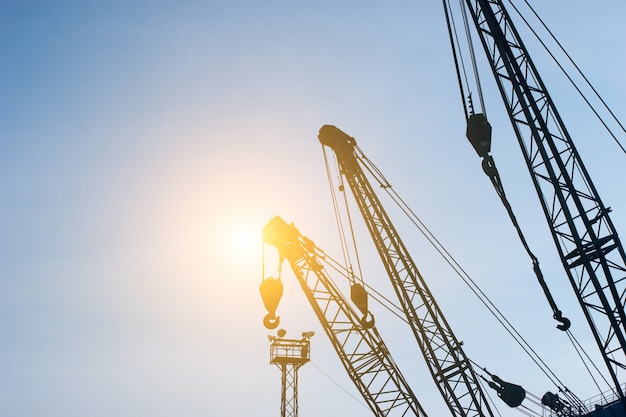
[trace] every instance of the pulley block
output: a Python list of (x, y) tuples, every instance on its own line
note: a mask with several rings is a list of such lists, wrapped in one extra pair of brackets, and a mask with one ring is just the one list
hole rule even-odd
[(362, 285), (358, 283), (354, 283), (351, 287), (350, 294), (351, 292), (351, 299), (363, 315), (363, 316), (360, 320), (360, 324), (365, 328), (370, 328), (374, 326), (374, 319), (373, 314), (369, 313), (368, 306), (368, 295), (365, 289)]
[(472, 145), (479, 156), (485, 159), (491, 150), (491, 135), (492, 129), (485, 115), (481, 113), (476, 114), (472, 114), (467, 121), (466, 135)]

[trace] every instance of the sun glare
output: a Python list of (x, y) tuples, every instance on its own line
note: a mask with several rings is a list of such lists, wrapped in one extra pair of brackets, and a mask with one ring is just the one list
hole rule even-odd
[(250, 215), (234, 214), (228, 216), (222, 217), (216, 232), (212, 237), (215, 259), (221, 263), (227, 264), (230, 268), (237, 267), (243, 267), (245, 263), (254, 262), (261, 262), (262, 242), (261, 233), (262, 225), (259, 221), (255, 221), (254, 217)]
[(252, 228), (250, 225), (241, 225), (233, 229), (229, 237), (230, 240), (229, 245), (231, 250), (243, 253), (253, 252), (260, 243), (260, 231)]

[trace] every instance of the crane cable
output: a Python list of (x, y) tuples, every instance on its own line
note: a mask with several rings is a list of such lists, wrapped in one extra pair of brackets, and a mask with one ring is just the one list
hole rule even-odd
[[(353, 284), (357, 281), (357, 275), (354, 275), (352, 263), (346, 237), (345, 227), (344, 227), (340, 213), (338, 201), (332, 179), (332, 177), (327, 154), (324, 146), (322, 144), (322, 147), (329, 185), (335, 218), (338, 230), (345, 265), (348, 265), (350, 283)], [(359, 278), (363, 276), (355, 238), (350, 213), (348, 209), (348, 204), (344, 192), (344, 204), (346, 208), (348, 220), (348, 224), (351, 236), (358, 270), (358, 274)], [(358, 282), (363, 285), (362, 277)], [(338, 181), (342, 182), (341, 174)], [(342, 189), (344, 185), (340, 185), (340, 189)]]
[(308, 362), (313, 365), (321, 374), (340, 389), (347, 395), (357, 402), (359, 404), (369, 411), (370, 409), (367, 404), (366, 404), (354, 395), (347, 389), (342, 385), (334, 379), (318, 365), (312, 360)]
[[(511, 2), (509, 2), (518, 15), (526, 25), (559, 68), (582, 98), (622, 151), (626, 155), (626, 148), (619, 140), (611, 129), (602, 118), (597, 111), (564, 68), (530, 24), (524, 17), (517, 7)], [(526, 4), (556, 44), (592, 91), (624, 133), (626, 133), (626, 129), (582, 71), (545, 23), (530, 4), (525, 0)]]
[(418, 230), (444, 259), (493, 316), (512, 337), (529, 357), (552, 383), (565, 395), (572, 398), (572, 402), (581, 403), (579, 399), (572, 393), (523, 337), (462, 267), (400, 196), (395, 191), (389, 182), (380, 174), (380, 170), (366, 157), (357, 145), (355, 149), (359, 152), (358, 158), (362, 160), (365, 168), (386, 192), (392, 200), (409, 219)]
[(529, 247), (512, 209), (504, 192), (493, 158), (490, 156), (484, 162), (489, 161), (490, 165), (487, 169), (483, 162), (483, 168), (491, 180), (502, 202), (505, 207), (523, 245), (533, 263), (533, 268), (546, 297), (553, 311), (555, 319), (562, 324), (555, 326), (560, 330), (565, 331), (573, 347), (594, 383), (600, 392), (602, 391), (581, 353), (582, 352), (603, 379), (606, 384), (610, 386), (608, 382), (591, 360), (587, 353), (574, 336), (570, 329), (571, 324), (570, 320), (563, 316), (550, 292), (544, 279), (540, 268), (538, 259), (532, 252)]
[[(381, 306), (387, 310), (397, 318), (407, 324), (408, 322), (401, 309), (396, 303), (366, 283), (363, 284), (374, 300)], [(352, 282), (351, 273), (348, 267), (336, 260), (316, 246), (314, 248), (316, 257), (328, 268), (333, 270), (343, 277), (349, 282)], [(476, 368), (485, 369), (474, 361), (470, 359)], [(380, 186), (384, 188), (391, 187), (388, 182)], [(330, 275), (327, 278), (337, 287), (338, 287)], [(594, 380), (599, 391), (601, 390), (596, 381)], [(496, 410), (497, 408), (490, 397), (490, 399)], [(532, 413), (536, 415), (536, 412), (530, 411)], [(572, 337), (571, 332), (567, 333)], [(539, 404), (538, 400), (534, 403)], [(488, 393), (487, 389), (482, 391), (484, 391)], [(608, 381), (605, 380), (608, 386)], [(536, 399), (539, 397), (533, 396)], [(598, 369), (595, 370), (600, 373)], [(526, 412), (523, 413), (530, 415)]]
[[(468, 42), (468, 47), (470, 54), (475, 81), (481, 107), (480, 113), (483, 113), (486, 117), (486, 110), (482, 90), (476, 58), (470, 30), (469, 20), (467, 16), (467, 9), (468, 8), (464, 7), (463, 0), (459, 0), (460, 7), (462, 11), (463, 21), (465, 30), (465, 34)], [(470, 99), (471, 110), (473, 111), (473, 103)]]
[[(540, 268), (538, 258), (532, 253), (505, 194), (498, 172), (491, 156), (484, 154), (483, 169), (490, 179), (508, 213), (522, 244), (530, 257), (533, 265), (533, 269), (543, 291), (553, 311), (553, 317), (561, 323), (556, 327), (562, 330), (566, 331), (573, 346), (599, 391), (602, 392), (598, 384), (581, 355), (581, 351), (588, 357), (586, 353), (579, 344), (574, 343), (576, 340), (569, 330), (570, 324), (569, 320), (563, 317), (554, 300), (548, 288)], [(457, 33), (454, 17), (450, 12), (450, 5), (449, 0), (443, 0), (443, 5), (459, 88), (466, 120), (474, 113), (471, 90), (468, 96), (469, 108), (465, 101), (465, 90), (463, 80), (469, 89), (469, 84), (463, 56), (457, 47), (460, 43)], [(486, 112), (471, 38), (467, 16), (467, 10), (463, 5), (463, 0), (459, 0), (467, 39), (478, 91), (485, 121), (486, 121)], [(583, 95), (585, 100), (623, 150), (624, 149), (604, 122)], [(607, 109), (609, 108), (574, 63), (576, 67)], [(569, 58), (573, 62), (546, 26), (549, 33)], [(623, 129), (623, 127), (609, 109), (609, 111), (613, 117)], [(539, 20), (543, 23), (529, 4), (528, 5)], [(517, 13), (521, 14), (517, 8), (513, 6)], [(524, 18), (524, 22), (530, 27), (528, 23)], [(544, 47), (544, 43), (539, 39)], [(532, 32), (539, 38), (534, 31)], [(597, 369), (598, 374), (602, 375)]]
[(465, 95), (462, 77), (461, 76), (461, 68), (465, 80), (465, 84), (469, 84), (467, 80), (467, 76), (462, 55), (457, 53), (455, 45), (459, 43), (453, 16), (449, 12), (449, 4), (447, 0), (443, 0), (443, 4), (450, 42), (452, 48), (454, 63), (458, 81), (462, 104), (466, 119), (469, 119), (469, 112), (465, 100)]
[[(471, 290), (487, 308), (527, 354), (561, 392), (569, 399), (569, 403), (582, 405), (581, 401), (566, 388), (560, 388), (564, 385), (552, 371), (482, 291), (417, 216), (411, 210), (395, 191), (379, 169), (367, 158), (357, 146), (356, 150), (360, 153), (359, 158), (364, 161), (364, 166), (393, 200), (411, 220), (412, 222), (462, 279)], [(372, 287), (362, 281), (364, 286), (375, 301), (402, 321), (408, 323), (399, 306)], [(326, 266), (334, 270), (344, 277), (352, 284), (354, 280), (353, 274), (349, 267), (335, 260), (319, 248), (315, 247), (317, 258), (324, 262)], [(516, 410), (529, 416), (537, 416), (540, 414), (521, 404)], [(500, 414), (488, 391), (483, 388), (499, 415)], [(334, 184), (332, 184), (332, 176), (329, 176), (331, 187), (334, 191)], [(473, 364), (480, 369), (484, 369), (479, 366), (470, 359)], [(532, 401), (541, 406), (540, 402)], [(338, 222), (342, 221), (339, 215)], [(480, 375), (485, 380), (484, 376)]]
[[(602, 379), (607, 386), (611, 387), (611, 384), (601, 372), (594, 362), (592, 361), (587, 352), (582, 346), (579, 341), (575, 338), (571, 331), (568, 330), (566, 333), (570, 339), (570, 341), (583, 365), (586, 369), (598, 391), (602, 397), (607, 403), (609, 402), (594, 376), (588, 366), (587, 361), (592, 365), (595, 370)], [(611, 390), (617, 395), (613, 389)], [(585, 357), (583, 359), (583, 353)]]
[[(408, 321), (402, 312), (400, 307), (368, 284), (364, 284), (376, 302), (381, 306), (386, 309), (400, 320), (408, 324)], [(350, 282), (351, 279), (349, 271), (347, 267), (327, 254), (321, 249), (316, 246), (314, 248), (316, 257), (322, 262), (325, 267), (333, 270)], [(502, 416), (497, 406), (489, 393), (490, 391), (485, 389), (483, 381), (488, 381), (485, 377), (479, 374), (480, 378), (478, 381), (481, 385), (490, 402), (498, 414)], [(514, 409), (528, 416), (541, 416), (538, 412), (534, 411), (522, 404)], [(540, 407), (544, 407), (539, 397), (527, 391), (526, 390), (528, 400), (536, 405)], [(474, 361), (469, 359), (476, 369), (485, 369)], [(321, 370), (322, 373), (334, 383), (339, 386), (340, 384), (333, 380)], [(337, 285), (329, 274), (328, 278), (337, 288)], [(391, 187), (387, 183), (384, 187)], [(357, 400), (356, 398), (348, 394)]]
[[(464, 59), (463, 55), (461, 52), (460, 43), (457, 31), (457, 26), (452, 13), (450, 13), (451, 5), (449, 0), (442, 0), (450, 43), (452, 48), (454, 64), (460, 91), (463, 108), (465, 114), (466, 120), (475, 112), (473, 99)], [(467, 14), (467, 10), (463, 4), (463, 0), (459, 0), (459, 5), (462, 12), (463, 27), (467, 41), (474, 80), (480, 104), (480, 108), (479, 113), (486, 114), (486, 110), (476, 58), (470, 30), (469, 20)], [(468, 94), (466, 99), (464, 84), (467, 86)]]
[[(486, 368), (482, 367), (474, 361), (470, 359), (470, 361), (473, 365), (475, 369), (479, 369), (486, 373), (493, 380), (491, 381), (478, 372), (479, 380), (482, 386), (485, 382), (489, 387), (494, 388), (494, 381), (499, 385), (506, 384), (510, 386), (514, 386), (516, 391), (516, 404), (514, 407), (505, 400), (506, 404), (528, 416), (541, 416), (542, 414), (532, 410), (521, 402), (520, 398), (531, 402), (543, 409), (544, 405), (537, 399), (539, 398), (518, 385), (508, 383), (502, 380), (498, 377), (489, 372)], [(512, 399), (509, 393), (508, 397)]]
[[(346, 193), (342, 193), (347, 217), (351, 240), (357, 264), (358, 271), (358, 275), (355, 275), (348, 248), (345, 230), (341, 218), (331, 174), (325, 147), (322, 145), (329, 184), (333, 201), (334, 210), (344, 256), (344, 261), (348, 267), (349, 271), (350, 289), (350, 297), (352, 301), (363, 315), (359, 323), (366, 328), (370, 328), (374, 326), (376, 320), (369, 309), (368, 294), (364, 284), (363, 276), (358, 249), (355, 238), (353, 225)], [(341, 174), (339, 174), (339, 190), (343, 191), (345, 188)]]
[[(488, 151), (479, 154), (484, 157), (483, 169), (490, 179), (508, 214), (517, 232), (521, 242), (532, 261), (534, 272), (553, 312), (553, 316), (560, 324), (556, 326), (561, 330), (566, 331), (572, 323), (563, 316), (550, 292), (540, 267), (538, 259), (532, 252), (518, 223), (511, 206), (506, 198), (502, 184), (494, 162)], [(462, 77), (468, 83), (463, 57), (454, 45), (459, 43), (455, 22), (449, 11), (450, 5), (449, 0), (443, 0), (444, 10), (457, 74), (457, 78), (462, 97), (464, 93), (462, 82)], [(467, 41), (478, 94), (480, 101), (482, 117), (486, 124), (487, 117), (474, 49), (470, 32), (469, 21), (467, 15), (467, 9), (463, 4), (463, 0), (459, 0), (465, 34)], [(475, 113), (470, 93), (468, 106), (463, 102), (466, 119), (469, 124)], [(463, 73), (461, 78), (461, 68)], [(468, 124), (468, 132), (470, 131)]]
[(523, 246), (531, 260), (533, 265), (533, 270), (548, 301), (553, 312), (553, 318), (561, 324), (556, 326), (559, 330), (566, 331), (570, 328), (571, 324), (570, 320), (563, 316), (562, 312), (558, 307), (548, 287), (541, 270), (538, 258), (531, 250), (509, 202), (506, 196), (499, 174), (492, 156), (488, 154), (483, 161), (482, 166), (485, 173), (489, 178), (504, 206)]
[[(614, 133), (587, 98), (562, 65), (528, 21), (513, 2), (508, 1), (517, 14), (565, 76), (610, 135), (623, 153), (626, 153), (626, 147), (619, 140)], [(529, 0), (523, 0), (526, 5), (559, 48), (600, 102), (624, 133), (626, 133), (626, 129), (602, 97), (570, 55), (536, 11), (528, 1)], [(591, 359), (586, 351), (570, 331), (567, 331), (568, 336), (577, 353), (587, 370), (599, 392), (603, 392), (590, 370), (585, 359), (590, 363), (608, 386), (611, 385), (603, 375), (595, 364)], [(585, 358), (581, 355), (584, 354)]]
[[(488, 152), (479, 152), (483, 159), (483, 169), (491, 181), (497, 193), (506, 209), (519, 237), (533, 264), (533, 269), (543, 291), (553, 311), (553, 317), (561, 323), (556, 327), (566, 332), (572, 345), (599, 391), (602, 392), (594, 376), (585, 361), (584, 355), (607, 385), (611, 386), (606, 379), (591, 360), (588, 354), (569, 330), (571, 324), (558, 308), (548, 288), (540, 268), (538, 259), (531, 251), (504, 191), (500, 177), (492, 157)], [(550, 55), (593, 112), (624, 152), (624, 148), (617, 138), (572, 79), (521, 13), (519, 9), (509, 1), (516, 12)], [(615, 115), (557, 39), (529, 3), (525, 0), (526, 4), (572, 64), (624, 132), (626, 131)], [(444, 6), (448, 28), (461, 94), (464, 95), (460, 72), (459, 61), (462, 65), (463, 73), (466, 84), (468, 84), (462, 57), (458, 58), (454, 40), (459, 44), (453, 17), (449, 15), (447, 0), (444, 0)], [(485, 110), (474, 53), (470, 35), (466, 9), (460, 0), (464, 20), (465, 34), (468, 39), (468, 45), (476, 77), (476, 83), (484, 112)], [(467, 118), (468, 111), (464, 104), (464, 110)], [(486, 111), (483, 115), (486, 122)], [(472, 143), (475, 147), (478, 153), (478, 147)], [(472, 105), (470, 93), (470, 106)]]

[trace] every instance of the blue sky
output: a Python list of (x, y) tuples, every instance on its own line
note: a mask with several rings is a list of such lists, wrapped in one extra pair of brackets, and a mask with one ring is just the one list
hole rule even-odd
[[(262, 321), (265, 312), (257, 289), (261, 279), (261, 227), (276, 214), (291, 222), (331, 255), (340, 255), (317, 131), (324, 124), (333, 124), (352, 135), (403, 197), (521, 331), (581, 399), (598, 393), (581, 370), (563, 335), (557, 333), (521, 245), (464, 134), (465, 129), (441, 3), (433, 2), (162, 1), (0, 1), (0, 295), (0, 413), (13, 416), (278, 416), (281, 372), (269, 364), (269, 347)], [(432, 250), (392, 215), (459, 339), (464, 340), (468, 355), (490, 370), (536, 394), (555, 389), (530, 364)], [(534, 5), (621, 120), (625, 119), (626, 85), (623, 79), (626, 4), (617, 0), (596, 3), (557, 0)], [(487, 106), (494, 133), (493, 154), (513, 206), (563, 310), (573, 319), (575, 335), (595, 352), (567, 284), (510, 127), (488, 73), (484, 73)], [(300, 417), (367, 414), (292, 276), (285, 274), (285, 294), (278, 310), (289, 336), (313, 329), (312, 362), (300, 370)], [(618, 231), (626, 234), (625, 156), (600, 129), (546, 59), (538, 53), (536, 59), (604, 201), (611, 208)], [(380, 312), (379, 329), (430, 416), (447, 412), (406, 329)], [(371, 255), (371, 284), (385, 288), (380, 266)], [(518, 414), (502, 406), (503, 415)]]

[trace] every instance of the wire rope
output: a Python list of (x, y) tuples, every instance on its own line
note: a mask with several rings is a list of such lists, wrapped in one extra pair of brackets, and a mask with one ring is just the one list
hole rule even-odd
[[(367, 289), (369, 294), (374, 294), (372, 297), (376, 302), (398, 318), (408, 324), (408, 321), (402, 312), (401, 308), (387, 297), (366, 283), (364, 281), (363, 285)], [(318, 258), (324, 260), (327, 266), (331, 268), (349, 280), (349, 272), (346, 267), (335, 260), (320, 249), (316, 248), (318, 251), (316, 254)]]
[[(626, 155), (626, 148), (619, 140), (598, 112), (555, 56), (550, 50), (545, 43), (515, 5), (511, 2), (509, 2), (513, 8), (549, 55), (582, 98), (622, 151)], [(624, 133), (626, 133), (626, 129), (595, 88), (591, 83), (586, 75), (582, 71), (545, 23), (530, 4), (525, 0), (526, 4), (563, 53), (581, 76), (586, 83)]]
[(567, 333), (572, 343), (575, 347), (576, 351), (577, 352), (591, 377), (599, 392), (602, 392), (602, 390), (588, 367), (585, 360), (582, 356), (583, 353), (586, 359), (594, 368), (603, 380), (606, 385), (610, 387), (611, 385), (607, 379), (602, 374), (599, 369), (591, 359), (586, 351), (579, 342), (569, 330)]
[(308, 361), (325, 377), (340, 389), (346, 394), (353, 399), (358, 403), (369, 411), (371, 411), (369, 407), (345, 388), (345, 387), (335, 380), (312, 360)]
[[(539, 263), (537, 258), (531, 251), (509, 203), (507, 199), (498, 173), (492, 158), (490, 156), (488, 161), (483, 161), (483, 167), (485, 172), (490, 178), (502, 202), (505, 207), (523, 245), (526, 251), (532, 260), (535, 273), (550, 304), (555, 314), (555, 318), (565, 324), (556, 327), (567, 331), (569, 326), (569, 320), (561, 320), (562, 316), (549, 290), (539, 267)], [(520, 11), (513, 3), (509, 1), (512, 7), (555, 62), (563, 73), (578, 92), (620, 147), (624, 152), (624, 148), (619, 142), (614, 134), (576, 84), (564, 68)], [(544, 22), (528, 2), (529, 1), (525, 0), (526, 4), (579, 73), (622, 129), (626, 131), (614, 114), (608, 107), (605, 102), (564, 48)], [(588, 359), (589, 357), (580, 344), (576, 345), (575, 338), (571, 332), (568, 332), (569, 339), (573, 347), (590, 376), (598, 388), (600, 392), (602, 391), (598, 385), (593, 374), (582, 356), (581, 351), (585, 354)], [(597, 373), (607, 382), (605, 378), (594, 365), (593, 365)], [(581, 167), (576, 164), (576, 168), (580, 171)], [(558, 128), (561, 130), (561, 126), (557, 123)], [(488, 162), (486, 167), (484, 162)], [(594, 363), (589, 359), (589, 363)], [(561, 135), (565, 133), (560, 131)]]
[(462, 12), (463, 19), (465, 31), (466, 36), (473, 70), (478, 94), (481, 106), (481, 110), (485, 117), (487, 116), (482, 90), (477, 63), (476, 57), (471, 35), (470, 30), (469, 20), (467, 16), (467, 9), (468, 8), (464, 7), (463, 0), (459, 0), (460, 5)]
[[(337, 198), (334, 186), (326, 152), (323, 146), (322, 146), (326, 169), (336, 222), (340, 238), (341, 246), (344, 258), (344, 263), (348, 266), (349, 274), (349, 281), (353, 284), (358, 277), (361, 277), (358, 282), (363, 286), (362, 272), (361, 265), (355, 238), (347, 200), (344, 192), (344, 203), (348, 216), (349, 229), (357, 265), (358, 275), (354, 274), (353, 267), (347, 242), (345, 230), (338, 206)], [(341, 177), (339, 177), (339, 181), (341, 181)]]
[(413, 224), (434, 248), (452, 268), (462, 280), (494, 317), (513, 338), (522, 349), (552, 383), (556, 386), (563, 392), (569, 392), (569, 390), (560, 388), (566, 386), (518, 331), (508, 320), (450, 253), (432, 233), (429, 229), (399, 195), (395, 191), (386, 179), (377, 177), (375, 173), (381, 171), (359, 150), (360, 154), (358, 158), (365, 162), (363, 164), (366, 169), (385, 190), (391, 199), (410, 220)]
[[(491, 395), (491, 394), (490, 390), (487, 390), (482, 381), (481, 378), (483, 378), (482, 375), (478, 375), (481, 377), (476, 380), (479, 385), (480, 385), (481, 389), (482, 392), (486, 394), (487, 399), (492, 406), (496, 411), (499, 417), (503, 416), (502, 415)], [(475, 363), (470, 359), (468, 358), (470, 362)]]
[[(344, 192), (343, 194), (344, 200), (344, 204), (348, 220), (350, 235), (355, 257), (356, 258), (357, 266), (359, 272), (359, 276), (362, 277), (363, 275), (361, 267), (360, 259), (355, 237), (354, 230), (351, 213), (348, 202), (347, 197)], [(342, 182), (341, 189), (346, 189)], [(362, 286), (363, 280), (361, 277), (360, 282)], [(350, 265), (350, 269), (352, 272), (352, 265)]]
[[(481, 302), (518, 344), (526, 354), (567, 399), (569, 404), (574, 404), (584, 411), (584, 405), (562, 382), (538, 354), (521, 335), (489, 298), (452, 256), (399, 195), (393, 189), (391, 185), (384, 177), (379, 169), (361, 153), (359, 159), (366, 162), (362, 163), (366, 169), (376, 180), (396, 205), (401, 209), (435, 249), (453, 269)], [(402, 321), (407, 323), (407, 319), (402, 315), (400, 307), (369, 285), (364, 284), (376, 302), (385, 308)], [(329, 267), (337, 271), (344, 277), (351, 281), (350, 270), (316, 247), (317, 256)], [(529, 416), (540, 415), (526, 407), (515, 409)], [(489, 399), (493, 403), (488, 390), (484, 390)], [(494, 403), (495, 410), (500, 413)], [(539, 406), (544, 407), (539, 402)]]
[[(501, 415), (500, 411), (495, 406), (495, 404), (492, 398), (489, 394), (490, 390), (486, 390), (484, 383), (489, 381), (483, 375), (479, 373), (479, 377), (478, 382), (481, 386), (483, 391), (486, 392), (489, 400), (494, 406), (499, 415)], [(538, 413), (521, 404), (514, 409), (524, 414), (530, 416), (538, 416), (542, 415)], [(474, 367), (484, 371), (489, 374), (489, 372), (474, 361), (469, 359), (474, 366)], [(541, 408), (543, 408), (543, 404), (538, 404), (534, 401), (530, 401), (537, 405)], [(524, 388), (524, 392), (527, 393), (527, 392)]]
[(467, 107), (463, 83), (463, 77), (465, 80), (465, 84), (469, 87), (467, 76), (463, 59), (463, 55), (458, 52), (455, 45), (459, 45), (458, 35), (456, 31), (456, 26), (453, 17), (450, 13), (450, 4), (448, 0), (443, 0), (444, 13), (445, 15), (449, 38), (452, 50), (455, 68), (464, 112), (466, 120), (469, 118), (469, 113)]
[(337, 198), (334, 188), (330, 167), (328, 161), (328, 156), (323, 146), (322, 148), (325, 164), (331, 197), (333, 209), (334, 213), (339, 236), (340, 238), (340, 243), (345, 265), (351, 265), (351, 262), (347, 248), (344, 229), (338, 205)]

